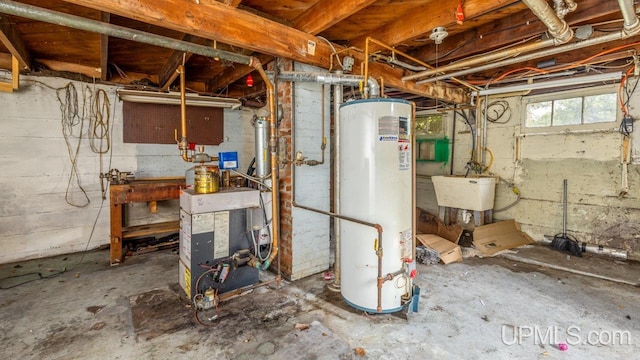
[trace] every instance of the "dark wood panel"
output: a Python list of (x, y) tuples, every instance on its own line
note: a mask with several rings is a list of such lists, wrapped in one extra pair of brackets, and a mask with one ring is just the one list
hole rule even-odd
[[(180, 105), (174, 105), (134, 103), (125, 101), (123, 105), (123, 137), (125, 143), (140, 143), (175, 144), (174, 129), (180, 129)], [(222, 108), (187, 106), (187, 128), (189, 142), (194, 142), (203, 145), (219, 145), (224, 139), (224, 113)]]

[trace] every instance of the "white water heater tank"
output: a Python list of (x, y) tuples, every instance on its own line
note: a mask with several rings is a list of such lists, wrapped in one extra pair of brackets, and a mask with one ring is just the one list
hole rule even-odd
[(383, 247), (382, 277), (402, 270), (404, 261), (411, 258), (413, 242), (412, 233), (412, 153), (411, 133), (412, 129), (412, 104), (405, 100), (382, 98), (351, 101), (341, 105), (339, 120), (340, 137), (339, 190), (340, 214), (383, 226), (382, 239), (378, 239), (378, 232), (374, 228), (345, 220), (340, 220), (340, 239), (341, 293), (344, 300), (350, 305), (363, 311), (389, 313), (402, 310), (402, 297), (410, 293), (407, 276), (396, 276), (393, 280), (382, 283), (381, 308), (378, 308), (378, 257), (376, 251), (378, 245)]

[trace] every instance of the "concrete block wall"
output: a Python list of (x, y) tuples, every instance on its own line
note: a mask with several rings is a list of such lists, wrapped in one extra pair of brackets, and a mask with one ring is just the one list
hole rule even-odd
[[(503, 98), (510, 104), (511, 117), (506, 124), (489, 123), (487, 131), (487, 145), (494, 157), (490, 172), (516, 185), (520, 190), (522, 199), (517, 205), (506, 211), (493, 214), (495, 220), (514, 219), (522, 224), (522, 229), (536, 240), (540, 240), (546, 235), (554, 235), (562, 232), (562, 202), (563, 180), (568, 179), (568, 202), (567, 231), (582, 242), (605, 245), (627, 250), (640, 250), (640, 241), (637, 235), (640, 231), (640, 180), (639, 155), (640, 141), (637, 131), (632, 134), (631, 141), (632, 162), (628, 170), (629, 191), (622, 196), (623, 176), (621, 161), (622, 137), (616, 130), (620, 122), (610, 124), (606, 132), (524, 134), (522, 97)], [(459, 120), (455, 137), (454, 174), (464, 174), (471, 147), (471, 135), (466, 126)], [(496, 188), (495, 209), (499, 209), (513, 202), (516, 197), (509, 185), (498, 184)], [(640, 97), (636, 94), (632, 99), (630, 109), (633, 118), (640, 118)]]
[[(0, 185), (3, 190), (0, 195), (0, 263), (4, 263), (79, 251), (109, 243), (109, 201), (102, 202), (99, 174), (113, 168), (134, 173), (137, 178), (148, 177), (182, 176), (191, 165), (180, 160), (176, 145), (124, 144), (122, 138), (122, 103), (116, 97), (116, 87), (96, 85), (95, 89), (105, 89), (111, 103), (112, 153), (104, 155), (101, 170), (99, 156), (91, 151), (86, 136), (88, 121), (84, 122), (84, 131), (77, 162), (80, 181), (89, 196), (90, 204), (79, 209), (66, 203), (65, 197), (71, 166), (61, 126), (61, 112), (55, 89), (64, 87), (68, 83), (68, 79), (22, 76), (19, 91), (12, 93), (0, 93), (0, 107), (2, 111), (0, 122)], [(239, 151), (241, 166), (247, 166), (253, 155), (253, 131), (249, 122), (253, 111), (225, 110), (225, 142), (219, 146), (207, 148), (211, 154), (220, 151)], [(129, 210), (131, 224), (153, 221), (160, 221), (177, 216), (177, 202), (160, 202), (158, 214), (150, 215), (145, 204), (132, 205)], [(71, 184), (70, 199), (80, 204), (82, 198), (74, 179)], [(95, 85), (73, 81), (82, 103), (82, 89), (87, 85), (93, 90)], [(93, 223), (97, 219), (95, 230), (90, 240)]]

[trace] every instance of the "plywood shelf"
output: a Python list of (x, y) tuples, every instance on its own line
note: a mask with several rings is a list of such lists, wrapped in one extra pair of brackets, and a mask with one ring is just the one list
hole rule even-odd
[(180, 227), (178, 219), (174, 221), (169, 221), (165, 222), (124, 227), (122, 230), (122, 235), (123, 239), (128, 239), (140, 237), (144, 237), (154, 235), (165, 233), (178, 232)]

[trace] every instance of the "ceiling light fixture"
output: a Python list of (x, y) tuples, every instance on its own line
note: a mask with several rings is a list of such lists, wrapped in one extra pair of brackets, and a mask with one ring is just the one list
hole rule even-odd
[(586, 76), (574, 77), (563, 79), (518, 85), (497, 88), (481, 90), (475, 93), (479, 96), (483, 96), (516, 92), (532, 90), (552, 88), (577, 85), (589, 84), (614, 80), (620, 80), (622, 76), (622, 72), (614, 72), (610, 73), (606, 73)]
[[(134, 90), (119, 89), (117, 92), (119, 99), (124, 101), (153, 104), (157, 104), (180, 105), (181, 101), (179, 92), (157, 92)], [(233, 98), (213, 97), (205, 96), (194, 94), (186, 94), (186, 106), (193, 106), (237, 109), (242, 105), (241, 101)]]

